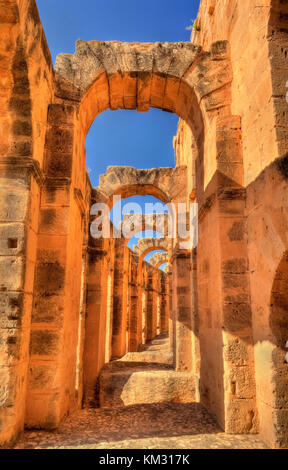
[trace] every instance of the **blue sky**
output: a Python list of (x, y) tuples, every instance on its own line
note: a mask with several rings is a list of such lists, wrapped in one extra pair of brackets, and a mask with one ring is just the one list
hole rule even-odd
[(132, 42), (145, 42), (166, 41), (173, 42), (190, 40), (190, 31), (185, 29), (197, 15), (200, 0), (80, 0), (36, 0), (54, 63), (56, 55), (62, 52), (69, 53), (74, 53), (76, 39), (87, 40), (116, 40)]
[(97, 186), (99, 182), (98, 179), (100, 174), (106, 173), (107, 166), (112, 165), (122, 165), (133, 166), (137, 168), (150, 168), (175, 166), (173, 143), (173, 137), (176, 133), (177, 128), (178, 118), (175, 114), (168, 113), (152, 107), (148, 113), (139, 113), (133, 110), (124, 110), (112, 111), (108, 110), (96, 117), (86, 139), (87, 167), (91, 181), (93, 186)]
[[(118, 40), (132, 42), (146, 42), (163, 41), (173, 42), (190, 40), (190, 31), (185, 29), (196, 18), (200, 0), (80, 0), (36, 0), (54, 63), (57, 55), (62, 52), (67, 53), (73, 53), (75, 49), (75, 43), (77, 39), (88, 40)], [(172, 140), (176, 132), (178, 119), (176, 115), (152, 108), (149, 113), (144, 114), (126, 110), (113, 111), (106, 111), (96, 118), (86, 139), (87, 165), (93, 186), (97, 186), (99, 174), (105, 173), (108, 165), (127, 165), (139, 168), (149, 168), (164, 166), (174, 166), (174, 155)]]

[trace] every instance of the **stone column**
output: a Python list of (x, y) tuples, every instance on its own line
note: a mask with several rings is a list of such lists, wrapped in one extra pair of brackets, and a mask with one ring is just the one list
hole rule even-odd
[[(65, 413), (72, 411), (77, 405), (76, 388), (76, 374), (79, 310), (81, 291), (82, 251), (83, 242), (85, 205), (83, 192), (75, 188), (72, 182), (73, 150), (76, 110), (74, 106), (53, 104), (49, 106), (47, 132), (46, 136), (44, 169), (47, 176), (41, 196), (41, 204), (37, 252), (37, 264), (35, 274), (34, 299), (31, 328), (29, 378), (26, 413), (26, 423), (28, 427), (56, 428)], [(83, 172), (84, 189), (86, 177)]]
[(105, 363), (109, 362), (112, 356), (112, 340), (113, 318), (113, 301), (114, 297), (113, 293), (114, 279), (115, 253), (115, 241), (113, 237), (109, 240), (109, 252), (108, 267), (107, 298), (106, 331)]
[(151, 341), (154, 337), (154, 322), (153, 318), (154, 314), (153, 307), (154, 309), (153, 302), (153, 267), (147, 263), (146, 264), (146, 283), (147, 295), (146, 322), (147, 327), (146, 332), (146, 342)]
[(142, 273), (141, 280), (141, 289), (142, 293), (141, 308), (141, 343), (142, 345), (146, 344), (147, 336), (147, 303), (148, 299), (147, 278), (147, 263), (143, 261), (141, 273)]
[(152, 274), (152, 337), (154, 338), (157, 336), (158, 332), (158, 327), (159, 309), (159, 305), (158, 284), (158, 271), (160, 270), (154, 268)]
[(242, 190), (238, 191), (232, 190), (221, 195), (219, 201), (219, 231), (221, 258), (222, 300), (222, 307), (223, 323), (222, 334), (224, 349), (224, 388), (225, 410), (225, 431), (230, 433), (249, 432), (257, 431), (258, 424), (255, 395), (255, 384), (251, 309), (250, 299), (249, 270), (247, 252), (247, 243), (246, 220), (244, 216), (245, 194)]
[(127, 303), (128, 279), (129, 249), (126, 245), (126, 240), (121, 238), (115, 240), (115, 254), (114, 276), (113, 297), (113, 317), (112, 340), (112, 358), (114, 359), (119, 358), (126, 354), (128, 349), (127, 338)]
[(176, 342), (174, 351), (176, 370), (181, 371), (192, 371), (192, 322), (191, 299), (191, 287), (190, 282), (191, 278), (190, 274), (191, 270), (190, 261), (190, 252), (185, 250), (175, 252), (172, 258), (173, 286), (173, 294), (175, 306), (175, 324)]
[(146, 341), (150, 341), (155, 337), (154, 330), (154, 303), (153, 276), (153, 267), (149, 265), (149, 263), (148, 262), (146, 267), (147, 271), (146, 283), (147, 293), (147, 307), (146, 314), (147, 330)]
[(201, 399), (204, 405), (217, 416), (218, 422), (226, 432), (235, 433), (256, 432), (258, 427), (255, 393), (254, 365), (250, 299), (249, 272), (247, 249), (247, 236), (245, 210), (245, 189), (241, 187), (242, 177), (241, 123), (239, 117), (227, 116), (217, 120), (216, 146), (217, 154), (217, 170), (214, 193), (200, 210), (199, 219), (199, 242), (197, 250), (197, 269), (199, 325), (201, 356)]
[(24, 422), (30, 335), (31, 315), (33, 297), (39, 212), (41, 186), (43, 182), (43, 177), (37, 162), (28, 157), (0, 157), (0, 311), (0, 333), (1, 339), (0, 354), (0, 444), (8, 443), (13, 439), (23, 430)]
[(86, 242), (83, 248), (82, 259), (81, 282), (81, 289), (79, 310), (80, 314), (79, 315), (78, 330), (77, 351), (76, 376), (75, 393), (77, 397), (77, 404), (80, 409), (82, 407), (83, 391), (83, 363), (84, 347), (85, 331), (86, 309), (86, 305), (87, 301), (86, 297), (87, 289), (88, 258), (87, 244)]
[[(199, 322), (198, 301), (197, 278), (197, 250), (195, 247), (191, 252), (191, 269), (190, 273), (191, 295), (191, 307), (192, 317), (191, 321), (192, 325), (192, 363), (193, 373), (195, 377), (198, 381), (198, 386), (200, 379), (200, 370), (201, 360), (200, 353), (199, 330)], [(200, 385), (196, 389), (196, 401), (200, 400)]]
[(172, 267), (171, 265), (168, 274), (168, 286), (169, 300), (168, 298), (169, 318), (168, 322), (169, 324), (169, 335), (170, 349), (174, 351), (175, 339), (175, 328), (174, 313), (174, 309), (173, 288), (172, 290), (173, 280)]
[(143, 324), (143, 317), (144, 299), (145, 291), (143, 287), (143, 273), (142, 266), (143, 262), (141, 259), (141, 262), (138, 256), (137, 265), (137, 274), (136, 285), (135, 290), (136, 288), (137, 302), (137, 333), (136, 333), (138, 349), (140, 348), (143, 343), (142, 338), (142, 331), (145, 325), (145, 321)]
[(93, 406), (97, 404), (96, 398), (97, 383), (98, 375), (107, 358), (106, 355), (106, 341), (107, 327), (106, 322), (108, 287), (108, 265), (107, 242), (102, 239), (94, 242), (94, 246), (89, 248), (89, 264), (87, 280), (87, 300), (85, 330), (85, 342), (83, 364), (84, 362), (84, 401), (86, 405)]
[(129, 337), (129, 345), (128, 350), (132, 352), (138, 351), (139, 344), (138, 339), (139, 335), (138, 334), (139, 327), (138, 322), (139, 322), (138, 313), (139, 312), (138, 305), (138, 297), (137, 272), (139, 257), (134, 253), (130, 253), (131, 258), (130, 273), (130, 298), (129, 321), (129, 331), (128, 329)]
[(157, 274), (157, 334), (158, 336), (161, 332), (161, 314), (162, 294), (162, 271), (158, 269), (157, 268), (158, 273)]
[(160, 303), (161, 301), (160, 308), (160, 333), (166, 333), (168, 332), (169, 324), (168, 326), (169, 318), (169, 278), (167, 274), (161, 271), (160, 276), (160, 283), (161, 287), (160, 296)]
[(224, 385), (225, 407), (225, 432), (255, 432), (258, 427), (255, 393), (254, 360), (253, 351), (252, 322), (247, 244), (247, 235), (245, 211), (245, 203), (246, 193), (244, 189), (237, 188), (237, 184), (242, 185), (243, 177), (243, 169), (241, 139), (241, 119), (237, 116), (229, 116), (218, 120), (216, 140), (220, 190), (218, 194), (219, 226), (219, 233), (221, 264), (222, 294), (222, 310), (223, 326), (222, 330), (224, 350)]

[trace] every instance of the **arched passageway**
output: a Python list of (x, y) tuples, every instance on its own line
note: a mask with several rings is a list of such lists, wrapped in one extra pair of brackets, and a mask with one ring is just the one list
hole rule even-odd
[[(54, 69), (34, 0), (5, 0), (0, 9), (3, 29), (11, 44), (8, 54), (6, 41), (0, 41), (1, 60), (5, 77), (0, 83), (0, 96), (4, 119), (0, 149), (1, 249), (1, 372), (4, 384), (1, 389), (0, 442), (12, 442), (23, 428), (56, 429), (66, 415), (85, 405), (96, 405), (100, 378), (112, 380), (126, 355), (155, 354), (140, 349), (157, 334), (157, 329), (169, 329), (167, 371), (157, 369), (159, 384), (170, 383), (169, 393), (161, 392), (172, 401), (200, 400), (227, 433), (263, 433), (271, 446), (286, 446), (286, 405), (284, 350), (286, 298), (286, 266), (287, 232), (287, 128), (283, 111), (286, 62), (285, 33), (282, 22), (287, 10), (278, 0), (268, 2), (271, 8), (251, 8), (236, 0), (209, 5), (204, 0), (200, 6), (201, 29), (192, 36), (196, 43), (130, 43), (77, 40), (75, 54), (60, 54)], [(145, 113), (151, 107), (174, 113), (181, 118), (175, 140), (175, 168), (137, 169), (110, 166), (97, 188), (92, 188), (86, 168), (85, 138), (96, 116), (108, 109), (135, 109)], [(109, 213), (116, 196), (148, 195), (156, 197), (168, 204), (181, 204), (191, 216), (191, 201), (198, 204), (198, 245), (182, 246), (179, 234), (169, 242), (165, 215), (163, 233), (167, 246), (168, 273), (161, 272), (127, 247), (127, 239), (121, 235), (116, 237), (110, 224), (108, 237), (94, 238), (90, 231), (91, 224), (100, 215), (90, 211), (94, 204), (107, 204)], [(122, 373), (122, 385), (132, 391), (135, 375)], [(266, 365), (269, 373), (268, 400), (261, 396)], [(248, 21), (252, 39), (242, 35), (244, 17)], [(260, 63), (263, 74), (259, 86), (250, 78), (261, 74), (257, 68)], [(261, 354), (267, 345), (270, 349), (264, 368)], [(160, 316), (156, 314), (160, 299), (164, 307)], [(146, 217), (142, 217), (137, 231), (143, 228)], [(151, 228), (158, 228), (152, 215)], [(230, 18), (236, 4), (238, 14)]]
[[(149, 262), (143, 261), (146, 254), (162, 244), (166, 251), (171, 243), (166, 237), (159, 239), (142, 239), (139, 246), (132, 251), (128, 245), (128, 241), (143, 230), (156, 233), (154, 229), (158, 227), (156, 214), (137, 214), (138, 223), (131, 232), (125, 229), (131, 222), (131, 215), (125, 214), (116, 238), (113, 238), (114, 228), (109, 233), (109, 239), (106, 245), (101, 244), (101, 239), (94, 239), (90, 237), (89, 245), (91, 252), (89, 259), (88, 290), (92, 295), (88, 298), (86, 324), (90, 334), (85, 339), (83, 367), (84, 371), (84, 402), (92, 406), (95, 402), (95, 386), (102, 366), (111, 360), (119, 359), (129, 352), (137, 352), (147, 341), (151, 340), (159, 333), (168, 332), (169, 316), (168, 302), (169, 292), (168, 278), (166, 274), (157, 270)], [(118, 178), (113, 180), (116, 184), (116, 191), (119, 195), (118, 187), (128, 187), (130, 192), (130, 173), (135, 178), (136, 169), (114, 167), (113, 169)], [(97, 190), (95, 201), (98, 193), (105, 194), (105, 188), (110, 188), (109, 200), (114, 202), (111, 188), (104, 178), (100, 178), (100, 184)], [(137, 180), (140, 194), (151, 192), (149, 184), (145, 189), (139, 176), (142, 171), (138, 170)], [(136, 183), (130, 193), (124, 193), (130, 197), (138, 193)], [(167, 214), (163, 214), (163, 228), (167, 227)], [(97, 221), (98, 214), (93, 209), (91, 219)], [(98, 317), (98, 323), (102, 315), (102, 326), (98, 326), (94, 319)], [(147, 178), (148, 171), (142, 170), (143, 181)], [(146, 253), (139, 251), (144, 243)], [(95, 251), (101, 256), (95, 259)], [(99, 339), (95, 348), (95, 337)], [(99, 336), (99, 327), (103, 334)], [(152, 194), (155, 196), (155, 188)]]
[[(50, 310), (50, 297), (37, 292), (33, 306), (30, 368), (39, 371), (45, 351), (37, 355), (37, 346), (33, 347), (39, 335), (49, 336), (60, 352), (56, 359), (47, 357), (47, 367), (56, 368), (54, 385), (45, 384), (45, 406), (42, 386), (29, 379), (26, 413), (26, 422), (28, 426), (46, 422), (48, 407), (50, 427), (55, 426), (75, 401), (73, 379), (76, 375), (77, 383), (84, 383), (78, 389), (76, 401), (81, 399), (83, 390), (85, 402), (92, 403), (95, 398), (95, 389), (99, 372), (104, 364), (112, 358), (122, 357), (127, 351), (127, 344), (136, 351), (144, 331), (138, 327), (141, 309), (134, 303), (138, 286), (129, 283), (128, 269), (140, 280), (139, 271), (135, 267), (135, 255), (130, 255), (123, 238), (92, 238), (88, 231), (93, 218), (89, 218), (90, 207), (95, 203), (106, 203), (111, 210), (114, 196), (151, 195), (167, 203), (186, 205), (188, 212), (191, 194), (197, 194), (197, 201), (201, 202), (207, 185), (204, 161), (204, 147), (219, 134), (221, 140), (234, 131), (236, 120), (231, 114), (229, 89), (231, 80), (229, 52), (226, 41), (213, 45), (208, 53), (190, 44), (127, 44), (78, 41), (74, 55), (62, 55), (57, 58), (55, 69), (55, 101), (49, 105), (44, 164), (46, 178), (40, 208), (41, 215), (38, 242), (40, 256), (43, 244), (49, 256), (49, 270), (53, 272), (61, 268), (57, 295), (54, 290), (54, 309), (63, 311), (62, 316), (38, 324), (39, 311)], [(191, 175), (187, 175), (187, 166), (176, 161), (176, 167), (148, 170), (137, 170), (133, 168), (110, 167), (105, 175), (101, 175), (99, 187), (91, 189), (85, 167), (85, 137), (95, 117), (106, 109), (136, 108), (140, 111), (148, 111), (151, 106), (174, 112), (188, 123), (191, 129), (195, 153), (191, 156), (198, 170), (191, 181)], [(171, 270), (167, 275), (169, 279), (170, 345), (173, 349), (174, 365), (179, 374), (188, 372), (194, 384), (198, 375), (196, 353), (198, 338), (194, 325), (196, 310), (192, 316), (194, 281), (190, 275), (191, 251), (179, 248), (179, 237), (174, 237), (168, 249)], [(218, 157), (210, 163), (209, 173), (214, 172), (216, 187), (240, 185), (241, 179), (240, 163), (231, 162), (222, 145)], [(156, 282), (150, 267), (146, 265), (141, 274), (148, 289), (147, 305), (155, 303), (154, 296), (149, 294)], [(36, 287), (47, 270), (47, 261), (39, 256), (36, 267)], [(157, 314), (144, 330), (147, 339), (153, 339), (157, 331)], [(62, 235), (60, 248), (55, 252), (53, 239), (49, 233)], [(135, 331), (127, 331), (129, 314), (134, 323)], [(72, 243), (83, 247), (81, 258), (72, 247)], [(86, 320), (78, 310), (83, 301), (86, 309)], [(39, 405), (36, 410), (29, 401), (31, 396)], [(75, 351), (83, 351), (83, 362), (76, 356)], [(208, 352), (203, 341), (202, 348), (203, 359)], [(70, 382), (65, 394), (61, 385)], [(72, 311), (75, 315), (73, 321), (68, 321)], [(86, 292), (85, 302), (81, 289)], [(55, 390), (60, 392), (55, 400)], [(56, 322), (58, 331), (55, 335)]]

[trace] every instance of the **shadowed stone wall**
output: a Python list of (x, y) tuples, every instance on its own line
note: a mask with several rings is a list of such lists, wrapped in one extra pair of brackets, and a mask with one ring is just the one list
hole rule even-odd
[[(0, 183), (0, 375), (0, 442), (4, 445), (15, 440), (24, 427), (56, 428), (64, 416), (81, 406), (82, 394), (86, 405), (96, 406), (99, 372), (105, 363), (135, 350), (168, 326), (176, 371), (186, 371), (193, 384), (193, 394), (213, 413), (224, 430), (233, 433), (260, 432), (269, 445), (287, 447), (287, 396), (287, 366), (283, 364), (286, 302), (287, 205), (287, 105), (285, 99), (287, 76), (287, 5), (280, 0), (265, 0), (255, 8), (253, 2), (202, 0), (198, 16), (199, 31), (193, 32), (192, 43), (128, 43), (77, 40), (75, 53), (58, 55), (54, 71), (35, 0), (3, 0), (0, 7), (1, 36), (0, 41)], [(150, 194), (166, 202), (199, 203), (199, 242), (196, 250), (180, 250), (178, 238), (167, 243), (168, 275), (143, 261), (143, 254), (131, 253), (124, 238), (93, 239), (90, 235), (91, 205), (95, 202), (106, 202), (112, 207), (114, 195), (130, 196)], [(92, 189), (86, 170), (85, 138), (95, 117), (107, 109), (136, 109), (145, 113), (151, 106), (175, 113), (181, 118), (174, 143), (177, 167), (141, 170), (130, 167), (109, 167), (97, 188)]]

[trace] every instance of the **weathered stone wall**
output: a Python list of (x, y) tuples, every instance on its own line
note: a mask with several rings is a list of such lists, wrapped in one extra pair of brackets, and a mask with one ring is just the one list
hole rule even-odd
[(0, 262), (1, 308), (1, 328), (0, 443), (7, 442), (14, 438), (23, 430), (24, 422), (31, 318), (39, 213), (40, 190), (44, 179), (42, 173), (47, 114), (47, 108), (53, 96), (53, 72), (50, 54), (35, 3), (27, 0), (15, 1), (2, 1), (0, 12), (1, 37), (0, 42), (0, 66), (1, 70), (0, 89), (0, 226), (1, 252)]
[[(220, 417), (225, 415), (224, 409), (217, 411), (217, 407), (221, 406), (221, 395), (227, 386), (234, 393), (252, 397), (252, 390), (242, 388), (245, 384), (254, 380), (245, 376), (243, 365), (252, 364), (255, 356), (256, 389), (261, 433), (268, 443), (277, 446), (287, 445), (284, 428), (287, 428), (287, 402), (284, 391), (284, 382), (287, 383), (287, 371), (280, 358), (284, 355), (283, 346), (276, 337), (272, 327), (276, 303), (279, 312), (279, 299), (283, 298), (281, 308), (286, 310), (286, 304), (276, 279), (283, 277), (283, 269), (279, 275), (279, 263), (284, 259), (287, 248), (287, 210), (285, 196), (287, 188), (286, 174), (287, 134), (287, 104), (285, 99), (287, 76), (287, 6), (285, 2), (267, 0), (256, 5), (252, 2), (202, 0), (197, 21), (200, 31), (194, 31), (191, 40), (207, 49), (216, 41), (229, 40), (233, 80), (231, 84), (231, 112), (241, 119), (241, 141), (243, 165), (243, 184), (246, 188), (243, 201), (233, 203), (221, 202), (225, 223), (222, 229), (216, 212), (213, 220), (211, 200), (205, 206), (206, 217), (201, 217), (199, 225), (199, 245), (197, 249), (197, 262), (201, 360), (201, 376), (203, 400)], [(227, 320), (245, 318), (246, 325), (253, 325), (253, 333), (236, 340), (235, 332), (223, 334), (225, 356), (228, 361), (228, 371), (219, 370), (219, 377), (223, 374), (232, 377), (226, 384), (219, 385), (215, 376), (216, 367), (225, 367), (220, 349), (217, 364), (213, 367), (213, 356), (205, 366), (202, 348), (216, 352), (222, 340), (214, 333), (221, 310), (221, 297), (224, 293), (223, 288), (231, 290), (222, 313), (230, 311)], [(175, 142), (176, 158), (183, 166), (188, 164), (191, 145), (190, 130), (185, 122), (181, 122)], [(210, 260), (218, 256), (223, 260), (223, 247), (231, 259), (232, 252), (244, 266), (236, 268), (220, 280), (214, 270)], [(242, 364), (236, 377), (231, 376), (231, 363)], [(236, 358), (235, 353), (235, 341), (241, 342), (242, 353)], [(207, 176), (213, 167), (205, 162), (204, 181), (210, 180)], [(232, 294), (235, 299), (236, 287), (241, 301), (231, 305)], [(215, 229), (218, 225), (220, 241), (220, 256), (218, 242), (215, 238)], [(213, 238), (208, 236), (212, 226), (214, 231)], [(249, 414), (256, 424), (256, 415)], [(198, 202), (202, 201), (197, 187)], [(213, 291), (208, 291), (213, 281)], [(279, 158), (278, 163), (270, 163)], [(221, 247), (221, 238), (225, 244)], [(252, 302), (250, 310), (250, 294)]]
[[(287, 446), (287, 366), (283, 364), (287, 306), (287, 104), (285, 100), (287, 61), (287, 5), (280, 0), (263, 0), (260, 5), (240, 0), (202, 0), (198, 16), (199, 31), (193, 33), (192, 43), (147, 44), (89, 41), (77, 41), (75, 54), (60, 54), (53, 71), (50, 55), (34, 0), (3, 0), (0, 9), (1, 34), (0, 43), (0, 309), (1, 332), (0, 355), (0, 442), (5, 444), (15, 439), (24, 426), (55, 429), (64, 416), (80, 406), (83, 392), (86, 405), (97, 405), (98, 374), (106, 362), (136, 350), (168, 325), (175, 369), (193, 375), (193, 396), (198, 396), (196, 383), (200, 376), (200, 398), (226, 431), (235, 433), (260, 432), (271, 446)], [(125, 196), (151, 194), (166, 202), (199, 202), (199, 243), (196, 251), (179, 250), (178, 238), (166, 245), (169, 272), (167, 276), (143, 260), (145, 251), (138, 255), (130, 251), (124, 238), (95, 240), (89, 234), (91, 204), (96, 201), (111, 204), (114, 194)], [(151, 106), (174, 112), (181, 118), (174, 143), (176, 168), (140, 170), (130, 167), (109, 167), (98, 188), (92, 190), (86, 171), (85, 139), (90, 126), (97, 115), (107, 109), (135, 109), (147, 112)]]
[(246, 186), (270, 163), (276, 158), (283, 155), (287, 138), (287, 111), (285, 107), (287, 56), (287, 5), (280, 0), (265, 0), (257, 3), (251, 2), (232, 0), (225, 2), (213, 0), (202, 0), (197, 19), (201, 31), (192, 34), (192, 42), (201, 45), (206, 51), (214, 41), (229, 40), (233, 73), (233, 80), (231, 85), (232, 101), (232, 114), (241, 116), (243, 146), (244, 182)]
[(287, 366), (284, 362), (287, 331), (286, 273), (285, 262), (288, 245), (287, 235), (288, 221), (287, 192), (287, 158), (277, 160), (266, 168), (247, 189), (248, 250), (249, 256), (251, 291), (251, 299), (257, 391), (257, 397), (260, 421), (260, 429), (267, 442), (272, 443), (277, 447), (287, 447)]

